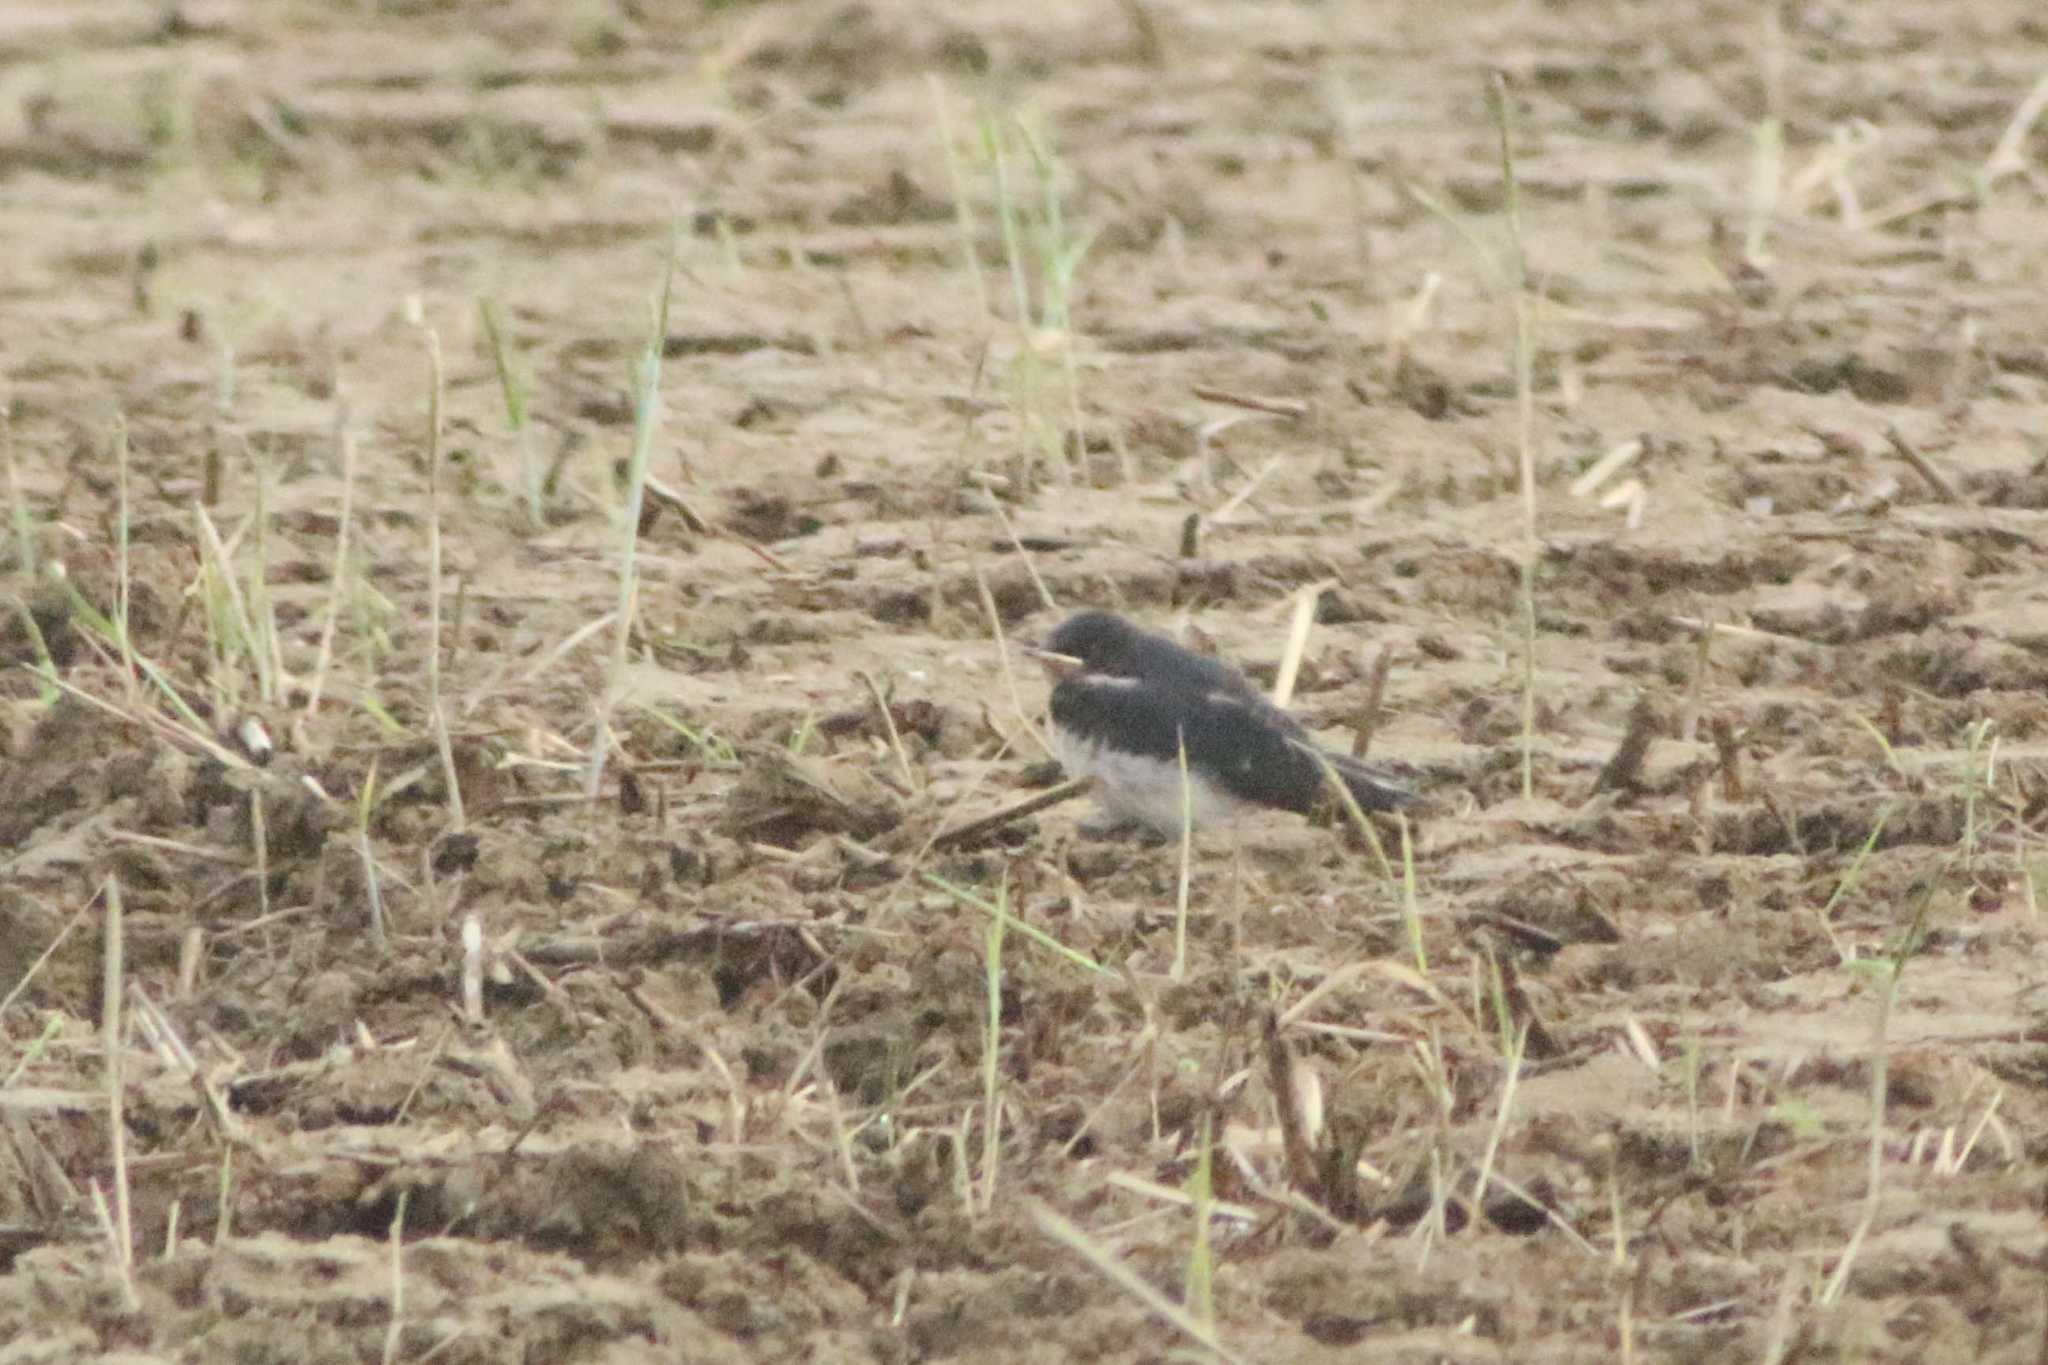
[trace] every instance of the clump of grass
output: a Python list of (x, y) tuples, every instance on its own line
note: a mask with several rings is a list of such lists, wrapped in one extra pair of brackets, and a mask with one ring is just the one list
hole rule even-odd
[(1505, 993), (1496, 967), (1494, 974), (1497, 1016), (1504, 1032), (1503, 1057), (1505, 1075), (1494, 1123), (1490, 1131), (1477, 1173), (1472, 1200), (1475, 1210), (1483, 1208), (1489, 1182), (1493, 1177), (1495, 1163), (1510, 1122), (1526, 1051), (1530, 1023), (1525, 1019), (1519, 1027), (1510, 1024)]
[[(1896, 1005), (1905, 968), (1926, 942), (1933, 904), (1945, 877), (1927, 876), (1909, 918), (1882, 957), (1843, 961), (1849, 969), (1878, 978), (1870, 1064), (1870, 1126), (1867, 1147), (1866, 1189), (1861, 1214), (1828, 1278), (1814, 1298), (1819, 1307), (1833, 1307), (1842, 1301), (1863, 1245), (1875, 1222), (1883, 1199), (1887, 1109), (1889, 1096), (1889, 1023)], [(1978, 831), (1976, 805), (1981, 792), (1991, 791), (1995, 776), (1995, 743), (1990, 719), (1979, 719), (1969, 727), (1963, 783), (1964, 820), (1959, 845), (1943, 862), (1943, 871), (1970, 871), (1977, 856)], [(1883, 824), (1882, 816), (1823, 914), (1824, 918), (1845, 891), (1876, 841)], [(1896, 759), (1874, 727), (1866, 724), (1896, 767)], [(1960, 1168), (1950, 1161), (1938, 1166), (1949, 1171)], [(1991, 1121), (1988, 1110), (1977, 1134)]]
[(1831, 1276), (1817, 1297), (1818, 1304), (1829, 1307), (1840, 1301), (1862, 1245), (1875, 1222), (1882, 1198), (1889, 1073), (1889, 1026), (1906, 965), (1924, 944), (1932, 904), (1940, 879), (1930, 878), (1914, 907), (1912, 917), (1902, 929), (1889, 954), (1880, 959), (1854, 964), (1857, 968), (1880, 977), (1871, 1053), (1870, 1128), (1867, 1153), (1866, 1194), (1862, 1213)]
[(1769, 264), (1768, 241), (1781, 198), (1784, 150), (1783, 107), (1783, 79), (1785, 48), (1782, 18), (1775, 6), (1763, 7), (1763, 30), (1760, 56), (1765, 88), (1765, 114), (1752, 128), (1749, 178), (1743, 237), (1743, 263), (1760, 270)]
[(1247, 1358), (1227, 1348), (1213, 1326), (1171, 1299), (1121, 1260), (1109, 1247), (1054, 1210), (1034, 1201), (1029, 1207), (1030, 1215), (1043, 1233), (1078, 1254), (1098, 1275), (1227, 1365), (1235, 1365)]
[(505, 326), (502, 310), (495, 299), (487, 297), (478, 300), (479, 316), (491, 355), (508, 426), (517, 449), (521, 493), (529, 528), (536, 531), (544, 529), (545, 474), (534, 443), (530, 420), (531, 378)]
[(951, 896), (959, 903), (991, 917), (1001, 916), (1008, 921), (1008, 928), (1091, 973), (1107, 973), (1109, 969), (1084, 952), (1066, 945), (1049, 933), (1025, 920), (1009, 916), (1007, 909), (934, 873), (926, 872), (920, 875), (926, 883)]
[[(740, 766), (737, 752), (730, 740), (707, 728), (692, 727), (659, 707), (643, 703), (638, 709), (680, 737), (697, 751), (700, 760), (710, 767), (720, 769), (734, 769)], [(793, 739), (791, 747), (793, 753), (802, 752)]]
[(135, 82), (134, 114), (140, 131), (151, 147), (152, 172), (162, 176), (196, 161), (196, 80), (177, 66), (162, 66), (143, 71)]
[(1495, 72), (1488, 81), (1487, 104), (1499, 140), (1506, 250), (1497, 250), (1477, 226), (1421, 186), (1408, 181), (1403, 187), (1413, 199), (1459, 234), (1471, 250), (1490, 286), (1507, 295), (1512, 305), (1513, 334), (1511, 368), (1515, 380), (1517, 469), (1522, 515), (1523, 551), (1520, 557), (1518, 602), (1521, 643), (1521, 788), (1525, 800), (1533, 795), (1535, 704), (1535, 568), (1540, 549), (1537, 520), (1533, 372), (1536, 349), (1536, 295), (1529, 278), (1513, 144), (1515, 135), (1511, 94), (1504, 76)]
[(443, 461), (441, 448), (445, 381), (442, 349), (437, 331), (420, 320), (429, 362), (429, 388), (426, 442), (428, 494), (427, 539), (427, 569), (429, 621), (427, 649), (428, 720), (442, 767), (451, 817), (451, 829), (458, 832), (467, 827), (459, 774), (454, 759), (442, 693), (442, 651), (444, 590), (442, 568), (442, 503)]
[[(231, 539), (224, 539), (205, 507), (195, 504), (193, 514), (203, 554), (196, 586), (211, 659), (209, 678), (215, 698), (227, 711), (239, 710), (249, 701), (244, 682), (253, 683), (254, 698), (266, 704), (275, 703), (283, 693), (285, 677), (279, 632), (267, 579), (267, 531), (269, 512), (269, 478), (260, 464), (255, 476), (256, 502), (251, 515)], [(123, 637), (127, 639), (128, 587), (124, 576), (118, 608)], [(240, 547), (245, 537), (249, 543), (245, 556)]]
[(637, 550), (650, 457), (660, 420), (660, 390), (665, 342), (668, 330), (680, 228), (673, 224), (665, 246), (662, 278), (653, 313), (649, 338), (641, 353), (636, 373), (634, 434), (626, 478), (625, 501), (618, 514), (617, 599), (613, 615), (614, 640), (585, 771), (584, 796), (594, 802), (600, 790), (612, 737), (611, 714), (618, 698), (635, 621), (638, 587)]
[(1893, 803), (1887, 803), (1880, 811), (1868, 835), (1823, 906), (1817, 912), (1821, 926), (1828, 937), (1841, 965), (1848, 966), (1855, 958), (1853, 949), (1846, 947), (1832, 928), (1835, 909), (1859, 883), (1865, 867), (1893, 812)]
[(967, 182), (941, 83), (935, 74), (928, 76), (929, 88), (955, 206), (963, 273), (966, 277), (980, 313), (988, 314), (991, 305), (975, 242), (977, 230), (968, 191)]
[[(344, 417), (337, 425), (336, 437), (343, 483), (326, 613), (321, 628), (313, 675), (308, 687), (305, 713), (309, 718), (317, 713), (333, 657), (333, 648), (344, 599), (344, 585), (355, 582), (367, 587), (361, 576), (350, 572), (350, 553), (357, 469), (356, 444)], [(361, 611), (353, 614), (360, 621)]]
[[(160, 666), (137, 648), (132, 638), (129, 456), (125, 423), (117, 421), (110, 441), (117, 473), (116, 557), (118, 587), (111, 617), (83, 595), (58, 564), (51, 566), (50, 580), (65, 596), (70, 622), (122, 679), (123, 697), (118, 701), (100, 697), (60, 675), (44, 643), (33, 671), (45, 695), (59, 691), (185, 750), (209, 755), (232, 770), (245, 771), (252, 767), (244, 756), (217, 742), (210, 727)], [(239, 638), (252, 659), (255, 633), (239, 603), (239, 591), (232, 568), (233, 556), (214, 533), (202, 568), (201, 591), (210, 618), (225, 618), (230, 605), (236, 603)], [(239, 695), (239, 672), (218, 661), (212, 675), (217, 695), (229, 700)], [(152, 689), (165, 710), (159, 710), (147, 700)], [(212, 528), (202, 509), (199, 514), (203, 531)]]
[[(978, 153), (988, 175), (992, 207), (1008, 278), (1016, 347), (1009, 373), (1010, 396), (1027, 444), (1053, 470), (1066, 475), (1085, 448), (1078, 347), (1073, 333), (1072, 288), (1092, 243), (1093, 233), (1070, 224), (1064, 202), (1069, 178), (1040, 119), (1029, 111), (986, 108), (977, 119)], [(935, 85), (933, 95), (957, 209), (962, 262), (983, 312), (994, 305), (982, 275), (967, 181), (940, 90)]]

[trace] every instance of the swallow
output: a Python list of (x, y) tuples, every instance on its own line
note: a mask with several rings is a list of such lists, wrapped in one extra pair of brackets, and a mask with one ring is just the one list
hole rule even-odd
[[(1069, 775), (1094, 777), (1101, 811), (1084, 826), (1100, 832), (1135, 824), (1172, 839), (1180, 835), (1186, 806), (1194, 828), (1211, 827), (1260, 807), (1312, 814), (1334, 800), (1325, 771), (1333, 772), (1365, 811), (1393, 810), (1414, 801), (1414, 793), (1383, 772), (1319, 746), (1297, 720), (1268, 702), (1239, 671), (1222, 661), (1202, 656), (1109, 612), (1085, 611), (1066, 620), (1048, 636), (1038, 654), (1057, 679), (1050, 700), (1050, 732), (1056, 755)], [(1180, 756), (1185, 750), (1188, 780), (1183, 784)]]

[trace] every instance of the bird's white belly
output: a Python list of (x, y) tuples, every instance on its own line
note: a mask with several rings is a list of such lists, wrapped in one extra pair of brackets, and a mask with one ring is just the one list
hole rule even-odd
[(1185, 810), (1191, 810), (1193, 826), (1198, 829), (1227, 821), (1245, 809), (1245, 804), (1192, 766), (1184, 783), (1178, 762), (1139, 755), (1084, 738), (1058, 726), (1052, 726), (1052, 738), (1057, 757), (1069, 775), (1094, 777), (1098, 797), (1106, 812), (1122, 820), (1136, 821), (1167, 837), (1179, 837)]

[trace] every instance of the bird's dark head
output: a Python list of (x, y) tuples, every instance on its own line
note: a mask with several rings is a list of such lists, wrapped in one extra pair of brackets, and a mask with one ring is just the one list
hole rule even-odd
[(1117, 676), (1135, 676), (1146, 639), (1144, 632), (1116, 614), (1100, 611), (1085, 611), (1070, 617), (1045, 638), (1044, 649), (1049, 653), (1078, 659), (1086, 671)]

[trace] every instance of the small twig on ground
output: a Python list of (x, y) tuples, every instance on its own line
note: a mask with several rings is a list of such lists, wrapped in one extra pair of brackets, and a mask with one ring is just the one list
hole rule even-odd
[(1988, 155), (1980, 173), (1983, 184), (1990, 186), (2009, 174), (2029, 174), (2033, 163), (2026, 151), (2026, 144), (2034, 128), (2048, 108), (2048, 74), (2043, 74), (2015, 109), (1992, 152)]
[(1106, 1246), (1051, 1208), (1034, 1200), (1027, 1203), (1027, 1211), (1044, 1233), (1077, 1253), (1108, 1281), (1125, 1292), (1151, 1312), (1230, 1365), (1246, 1359), (1225, 1347), (1211, 1325), (1200, 1322), (1183, 1305), (1176, 1303), (1116, 1257)]
[(1241, 393), (1205, 385), (1197, 385), (1191, 390), (1196, 398), (1290, 419), (1301, 419), (1309, 413), (1309, 406), (1305, 401)]
[(1014, 714), (1042, 752), (1051, 757), (1053, 750), (1041, 727), (1033, 721), (1023, 706), (1011, 660), (1000, 613), (980, 565), (975, 564), (975, 579), (978, 598), (983, 609), (991, 635), (997, 647), (997, 656)]
[(484, 1020), (483, 999), (483, 939), (481, 922), (473, 911), (464, 915), (460, 932), (462, 951), (460, 975), (461, 989), (461, 1013), (465, 1023), (473, 1027), (481, 1026)]
[(102, 1039), (106, 1108), (113, 1189), (112, 1213), (107, 1214), (97, 1180), (91, 1184), (96, 1208), (101, 1210), (110, 1244), (110, 1252), (129, 1312), (141, 1308), (133, 1277), (133, 1234), (126, 1143), (123, 1020), (122, 1008), (124, 963), (123, 904), (118, 880), (110, 876), (104, 886), (104, 938), (102, 1014)]
[(1710, 623), (1698, 636), (1694, 666), (1681, 709), (1677, 735), (1680, 740), (1689, 743), (1696, 739), (1705, 681), (1710, 665), (1714, 626)]
[(1384, 691), (1395, 657), (1394, 645), (1386, 645), (1380, 650), (1371, 668), (1366, 697), (1353, 723), (1353, 739), (1350, 752), (1353, 758), (1364, 759), (1369, 751), (1383, 707)]
[[(8, 1008), (20, 997), (51, 957), (83, 919), (93, 906), (89, 901), (70, 916), (48, 945), (0, 1002), (0, 1016), (4, 1016)], [(32, 898), (23, 893), (17, 893), (34, 903)]]
[(1000, 499), (990, 493), (987, 499), (989, 507), (993, 510), (1003, 526), (1007, 540), (1021, 560), (1042, 604), (1049, 610), (1057, 610), (1057, 604), (1039, 572), (1029, 550), (1017, 532)]
[(130, 981), (127, 994), (138, 1029), (165, 1062), (183, 1072), (199, 1098), (201, 1109), (223, 1143), (248, 1145), (248, 1129), (230, 1107), (223, 1093), (199, 1066), (196, 1058), (172, 1021), (149, 995), (140, 982)]
[(1507, 1032), (1520, 1034), (1524, 1039), (1523, 1054), (1537, 1060), (1548, 1060), (1563, 1055), (1563, 1048), (1548, 1031), (1523, 985), (1512, 954), (1504, 944), (1496, 945), (1488, 934), (1486, 947), (1492, 967), (1497, 971), (1500, 1002), (1505, 1005), (1508, 1017), (1502, 1023)]
[(1235, 520), (1240, 509), (1250, 500), (1266, 479), (1282, 465), (1283, 459), (1279, 456), (1273, 456), (1266, 460), (1254, 474), (1235, 492), (1208, 517), (1211, 525), (1227, 525)]
[(385, 1338), (382, 1358), (385, 1365), (391, 1365), (397, 1358), (402, 1339), (404, 1294), (403, 1251), (403, 1232), (410, 1191), (400, 1190), (389, 1232), (391, 1271), (390, 1317)]
[(1904, 461), (1913, 468), (1943, 502), (1962, 505), (1966, 501), (1944, 474), (1908, 441), (1895, 425), (1886, 427), (1885, 437), (1894, 452)]
[(1740, 760), (1740, 747), (1736, 737), (1733, 722), (1725, 714), (1711, 718), (1709, 731), (1718, 754), (1723, 799), (1732, 803), (1744, 800), (1744, 788)]
[(561, 986), (543, 973), (516, 948), (500, 947), (499, 953), (505, 963), (525, 975), (562, 1014), (566, 1022), (573, 1027), (581, 1027), (582, 1017), (576, 1009), (570, 996)]
[(1629, 715), (1626, 731), (1618, 748), (1598, 776), (1589, 797), (1605, 791), (1633, 788), (1640, 782), (1642, 766), (1661, 719), (1649, 697), (1646, 693), (1638, 698)]
[(1316, 1162), (1302, 1123), (1299, 1098), (1296, 1092), (1292, 1052), (1281, 1035), (1277, 1013), (1268, 1013), (1264, 1028), (1264, 1058), (1268, 1075), (1268, 1085), (1274, 1097), (1282, 1139), (1286, 1166), (1291, 1183), (1301, 1191), (1314, 1192), (1318, 1190)]
[(908, 795), (917, 792), (919, 786), (888, 700), (878, 680), (868, 671), (862, 670), (857, 674), (866, 687), (884, 727)]
[(1332, 585), (1329, 580), (1305, 585), (1295, 596), (1288, 637), (1277, 668), (1272, 697), (1273, 706), (1284, 710), (1289, 706), (1315, 618), (1318, 603), (1323, 592)]
[(995, 830), (1084, 793), (1092, 783), (1092, 778), (1081, 778), (1066, 782), (962, 825), (942, 831), (933, 839), (932, 848), (947, 849), (966, 845)]
[(1671, 614), (1664, 619), (1671, 625), (1687, 632), (1699, 633), (1711, 628), (1720, 636), (1747, 639), (1764, 642), (1808, 646), (1824, 643), (1803, 637), (1754, 627), (1724, 622), (1713, 622), (1694, 616)]
[(760, 559), (771, 568), (784, 573), (797, 573), (791, 564), (751, 538), (727, 525), (710, 521), (700, 513), (676, 490), (650, 474), (645, 479), (643, 493), (646, 498), (675, 512), (681, 517), (686, 527), (696, 534), (717, 536), (731, 541)]

